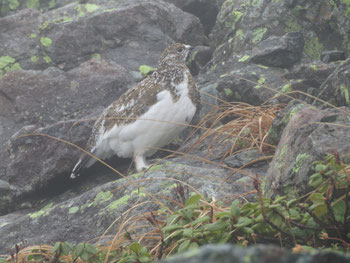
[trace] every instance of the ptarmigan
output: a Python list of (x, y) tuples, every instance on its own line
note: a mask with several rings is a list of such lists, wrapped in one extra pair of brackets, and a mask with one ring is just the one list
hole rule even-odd
[[(113, 154), (124, 158), (133, 157), (135, 162), (136, 170), (141, 171), (147, 169), (146, 157), (151, 156), (160, 148), (170, 143), (183, 129), (186, 125), (190, 123), (195, 113), (199, 100), (199, 94), (190, 71), (185, 63), (189, 54), (191, 47), (180, 43), (175, 43), (166, 48), (161, 56), (156, 70), (150, 75), (125, 93), (117, 100), (104, 110), (100, 117), (96, 121), (86, 147), (86, 150), (100, 159), (110, 158)], [(81, 168), (92, 166), (97, 160), (84, 153), (83, 153), (72, 171), (71, 178), (78, 176)]]

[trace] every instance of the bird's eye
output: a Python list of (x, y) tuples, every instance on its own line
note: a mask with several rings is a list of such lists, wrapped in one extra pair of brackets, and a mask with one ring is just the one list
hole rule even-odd
[(182, 53), (184, 49), (182, 48), (178, 48), (177, 51), (178, 53)]

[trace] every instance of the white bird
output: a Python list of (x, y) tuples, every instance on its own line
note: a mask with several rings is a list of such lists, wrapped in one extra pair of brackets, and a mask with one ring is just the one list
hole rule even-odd
[[(199, 100), (199, 94), (190, 71), (185, 63), (189, 55), (191, 47), (180, 43), (175, 43), (166, 48), (160, 58), (156, 71), (127, 91), (117, 100), (105, 109), (95, 123), (86, 147), (87, 151), (101, 159), (105, 159), (115, 155), (125, 158), (134, 158), (136, 170), (141, 171), (149, 167), (145, 158), (152, 155), (160, 148), (170, 143), (183, 129), (186, 125), (190, 123), (195, 113)], [(82, 168), (90, 167), (97, 160), (83, 152), (72, 171), (71, 178), (78, 176)]]

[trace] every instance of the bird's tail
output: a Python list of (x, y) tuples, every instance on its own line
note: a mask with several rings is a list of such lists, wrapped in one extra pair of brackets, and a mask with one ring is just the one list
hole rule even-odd
[[(80, 175), (80, 171), (85, 167), (91, 166), (90, 165), (94, 162), (89, 162), (90, 160), (94, 160), (93, 159), (90, 155), (83, 153), (73, 169), (70, 177), (71, 179), (75, 179), (76, 177)], [(89, 165), (86, 164), (90, 163), (89, 164)]]

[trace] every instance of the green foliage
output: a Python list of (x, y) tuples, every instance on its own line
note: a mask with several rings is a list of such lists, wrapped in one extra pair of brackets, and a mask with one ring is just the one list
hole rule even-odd
[[(105, 262), (108, 250), (98, 249), (93, 245), (86, 243), (80, 243), (75, 246), (73, 246), (67, 242), (56, 242), (51, 251), (55, 254), (52, 262), (78, 262), (80, 258), (83, 262), (96, 263), (101, 263)], [(144, 263), (153, 262), (152, 258), (146, 247), (144, 247), (138, 243), (134, 242), (128, 246), (121, 249), (115, 250), (110, 251), (108, 258), (108, 262), (128, 263), (135, 262)], [(36, 260), (42, 259), (41, 255)], [(29, 261), (29, 257), (26, 259)], [(62, 257), (67, 256), (69, 257)]]
[(62, 255), (66, 256), (71, 255), (74, 262), (79, 258), (84, 261), (90, 262), (94, 262), (95, 259), (98, 251), (97, 251), (96, 247), (88, 243), (80, 243), (73, 247), (70, 243), (66, 242), (56, 242), (51, 251), (55, 253), (55, 257), (58, 258)]
[(243, 62), (247, 61), (250, 57), (249, 55), (244, 55), (243, 57), (238, 60), (238, 62)]
[(139, 262), (142, 263), (153, 262), (153, 261), (150, 254), (148, 252), (147, 248), (140, 245), (139, 243), (135, 242), (134, 241), (122, 255), (118, 262), (119, 263)]
[(0, 59), (0, 77), (4, 72), (8, 72), (16, 70), (20, 70), (22, 69), (19, 63), (13, 58), (9, 56), (1, 56)]
[[(237, 205), (238, 201), (233, 202), (232, 206), (230, 211), (220, 213), (215, 216), (220, 219), (214, 222), (212, 217), (208, 213), (211, 209), (209, 205), (199, 205), (201, 195), (193, 195), (185, 202), (185, 207), (177, 211), (167, 219), (167, 224), (162, 229), (165, 239), (165, 247), (169, 248), (175, 252), (181, 252), (192, 249), (196, 249), (201, 245), (212, 243), (226, 243), (231, 237), (232, 226), (236, 221), (236, 217), (240, 215), (240, 210)], [(229, 217), (228, 221), (224, 220)]]
[(350, 171), (345, 169), (345, 165), (340, 162), (336, 155), (329, 155), (325, 160), (313, 164), (316, 173), (311, 176), (309, 185), (315, 189), (305, 197), (289, 199), (285, 196), (277, 196), (272, 199), (263, 197), (258, 185), (259, 201), (242, 204), (236, 199), (230, 208), (218, 207), (219, 213), (207, 212), (214, 208), (200, 202), (199, 196), (193, 196), (186, 202), (186, 206), (169, 217), (166, 224), (162, 229), (164, 235), (165, 247), (170, 248), (172, 252), (180, 252), (194, 248), (204, 244), (232, 242), (243, 245), (261, 242), (271, 241), (289, 247), (302, 245), (312, 248), (324, 248), (330, 246), (334, 249), (340, 250), (349, 249), (350, 233)]
[(146, 76), (150, 74), (156, 70), (157, 69), (146, 65), (141, 65), (139, 68), (140, 73), (144, 76)]
[[(217, 243), (233, 243), (243, 246), (254, 243), (275, 243), (285, 247), (294, 247), (295, 251), (319, 249), (331, 249), (341, 251), (350, 250), (350, 166), (345, 166), (336, 152), (327, 156), (324, 161), (313, 162), (313, 168), (315, 172), (310, 178), (309, 184), (314, 190), (302, 197), (290, 199), (286, 196), (277, 196), (273, 198), (262, 197), (259, 181), (254, 179), (254, 185), (258, 194), (258, 201), (242, 203), (238, 198), (228, 207), (221, 202), (206, 202), (201, 195), (195, 194), (189, 197), (185, 202), (183, 197), (184, 206), (164, 219), (163, 223), (156, 224), (152, 219), (154, 215), (147, 219), (156, 229), (159, 234), (158, 252), (149, 252), (147, 248), (136, 241), (127, 246), (123, 244), (113, 248), (97, 248), (93, 245), (86, 243), (80, 243), (74, 246), (66, 242), (58, 242), (44, 254), (43, 248), (32, 250), (33, 254), (24, 256), (27, 258), (19, 262), (41, 262), (49, 257), (54, 262), (76, 262), (80, 259), (85, 262), (101, 263), (106, 261), (110, 262), (127, 263), (136, 262), (143, 263), (154, 262), (155, 258), (164, 257), (171, 254), (197, 249), (201, 245)], [(151, 239), (149, 247), (155, 248)], [(6, 262), (1, 257), (0, 263)], [(12, 255), (13, 261), (16, 258)], [(128, 240), (132, 240), (130, 235)]]
[(45, 47), (49, 47), (52, 43), (52, 40), (48, 37), (41, 37), (40, 40), (41, 44)]
[[(133, 262), (143, 263), (154, 262), (154, 261), (151, 256), (147, 249), (147, 248), (136, 242), (134, 242), (128, 246), (121, 249), (115, 250), (111, 250), (109, 255), (108, 258), (108, 262), (129, 263), (135, 263)], [(92, 259), (94, 260), (90, 262), (97, 263), (101, 263), (105, 262), (107, 254), (107, 250), (102, 250), (98, 252), (98, 254)]]

